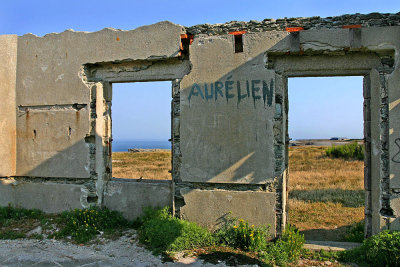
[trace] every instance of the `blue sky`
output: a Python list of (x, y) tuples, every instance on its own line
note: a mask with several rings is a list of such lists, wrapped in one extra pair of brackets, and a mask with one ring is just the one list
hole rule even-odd
[[(396, 13), (400, 11), (400, 0), (362, 1), (348, 1), (305, 0), (301, 1), (235, 0), (211, 1), (207, 0), (195, 1), (156, 0), (106, 1), (97, 0), (37, 1), (0, 0), (0, 34), (19, 34), (31, 33), (41, 36), (53, 32), (61, 32), (67, 29), (73, 29), (77, 31), (96, 31), (106, 27), (127, 30), (165, 20), (187, 26), (204, 23), (222, 23), (234, 20), (245, 21), (271, 18), (320, 16), (325, 17), (345, 14), (379, 12)], [(362, 80), (359, 76), (345, 79), (338, 78), (325, 80), (320, 78), (292, 78), (289, 82), (290, 115), (289, 129), (291, 138), (327, 138), (333, 136), (362, 137)], [(114, 139), (168, 139), (170, 135), (169, 121), (171, 84), (166, 82), (161, 83), (114, 84), (113, 117), (113, 131)], [(147, 107), (149, 116), (143, 119), (143, 112)], [(147, 101), (151, 96), (154, 101)], [(124, 101), (129, 103), (124, 106)], [(312, 121), (308, 115), (312, 115)]]

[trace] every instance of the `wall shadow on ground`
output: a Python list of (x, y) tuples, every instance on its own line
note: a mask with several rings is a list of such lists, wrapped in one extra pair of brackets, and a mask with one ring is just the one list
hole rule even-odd
[(289, 192), (289, 199), (293, 199), (300, 200), (308, 202), (326, 202), (341, 203), (345, 207), (349, 207), (356, 208), (365, 206), (365, 190), (354, 190), (332, 189), (316, 189), (314, 190), (293, 190)]
[(340, 242), (345, 241), (344, 237), (348, 231), (351, 227), (352, 226), (342, 226), (344, 227), (339, 227), (335, 229), (315, 229), (300, 231), (301, 235), (303, 233), (306, 240), (321, 241), (335, 241)]

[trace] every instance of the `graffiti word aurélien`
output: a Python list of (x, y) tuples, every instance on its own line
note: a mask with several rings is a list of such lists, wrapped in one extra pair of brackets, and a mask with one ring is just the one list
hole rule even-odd
[(255, 106), (257, 101), (262, 99), (264, 103), (264, 108), (266, 105), (270, 106), (272, 105), (273, 95), (273, 91), (274, 83), (272, 79), (268, 82), (265, 80), (256, 80), (236, 81), (230, 80), (231, 76), (224, 82), (218, 81), (212, 83), (208, 83), (200, 84), (194, 83), (191, 88), (188, 98), (190, 105), (190, 102), (194, 97), (203, 99), (205, 101), (213, 100), (216, 101), (220, 98), (225, 98), (227, 102), (234, 100), (235, 97), (238, 105), (242, 101), (248, 98), (252, 98)]

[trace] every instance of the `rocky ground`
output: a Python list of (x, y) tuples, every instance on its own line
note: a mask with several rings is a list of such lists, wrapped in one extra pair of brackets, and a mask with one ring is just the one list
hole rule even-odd
[(194, 258), (180, 258), (178, 262), (163, 262), (161, 256), (155, 256), (138, 243), (135, 231), (131, 230), (117, 240), (112, 241), (108, 240), (100, 240), (94, 244), (88, 245), (77, 245), (67, 242), (46, 239), (42, 240), (29, 239), (9, 240), (0, 240), (0, 266), (228, 266), (222, 263), (216, 265), (206, 263), (201, 260)]

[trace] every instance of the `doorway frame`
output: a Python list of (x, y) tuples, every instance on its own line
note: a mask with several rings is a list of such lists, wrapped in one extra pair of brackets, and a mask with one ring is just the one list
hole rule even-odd
[[(364, 238), (369, 237), (372, 230), (372, 217), (370, 211), (372, 207), (370, 200), (367, 195), (371, 190), (371, 173), (369, 170), (371, 166), (371, 116), (370, 97), (371, 93), (370, 78), (369, 74), (362, 75), (350, 75), (352, 76), (339, 75), (323, 76), (319, 75), (307, 76), (284, 76), (286, 97), (285, 101), (286, 119), (286, 127), (287, 143), (285, 144), (288, 150), (290, 140), (289, 131), (290, 124), (289, 117), (289, 112), (290, 108), (288, 78), (321, 78), (336, 77), (334, 78), (343, 77), (362, 77), (363, 79), (362, 85), (363, 109), (362, 108), (363, 116), (363, 144), (364, 148), (363, 185), (365, 194), (364, 209)], [(286, 168), (289, 170), (287, 175), (289, 180), (290, 168), (288, 161), (289, 161), (289, 157), (287, 156)], [(286, 199), (289, 199), (287, 186), (288, 187), (289, 182), (287, 179), (286, 183)], [(286, 218), (289, 218), (287, 209), (285, 209)]]
[[(288, 113), (290, 104), (288, 100), (288, 78), (295, 77), (323, 77), (346, 76), (363, 76), (363, 94), (364, 102), (363, 106), (364, 138), (365, 153), (364, 166), (365, 213), (365, 223), (364, 236), (368, 237), (373, 235), (380, 231), (381, 225), (380, 221), (381, 213), (381, 178), (384, 167), (381, 163), (382, 152), (371, 153), (377, 151), (376, 147), (381, 147), (382, 136), (388, 136), (386, 124), (382, 124), (381, 111), (387, 104), (382, 101), (382, 88), (381, 84), (385, 82), (379, 70), (383, 69), (380, 55), (374, 53), (362, 52), (352, 53), (337, 55), (324, 55), (320, 54), (308, 55), (296, 55), (268, 54), (268, 63), (267, 67), (276, 71), (276, 92), (282, 92), (284, 117), (282, 121), (285, 134), (284, 139), (286, 160), (285, 161), (285, 168), (287, 171), (289, 166), (288, 159), (289, 138), (288, 131)], [(286, 171), (283, 178), (282, 187), (282, 199), (281, 199), (284, 216), (282, 222), (284, 228), (287, 223), (287, 204), (288, 194), (287, 187), (290, 173)]]

